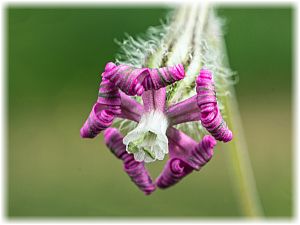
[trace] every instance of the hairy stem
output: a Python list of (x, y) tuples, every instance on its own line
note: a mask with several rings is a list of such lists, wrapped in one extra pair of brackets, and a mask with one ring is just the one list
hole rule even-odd
[[(220, 96), (222, 102), (224, 107), (224, 112), (226, 115), (226, 120), (234, 135), (233, 140), (225, 145), (228, 150), (228, 159), (231, 173), (239, 199), (240, 199), (239, 203), (243, 214), (249, 217), (258, 217), (263, 216), (263, 212), (256, 185), (255, 178), (253, 172), (245, 138), (239, 111), (238, 108), (238, 104), (233, 86), (229, 86), (230, 95)], [(224, 40), (219, 37), (216, 43), (218, 47), (223, 53), (223, 63), (226, 67), (229, 65), (227, 57), (226, 49)]]
[(237, 104), (236, 98), (232, 96), (230, 98), (225, 96), (223, 100), (224, 104), (224, 110), (227, 115), (227, 122), (233, 133), (235, 138), (230, 142), (226, 143), (226, 148), (228, 148), (228, 159), (230, 168), (240, 202), (239, 203), (242, 211), (244, 215), (251, 217), (258, 217), (263, 215), (262, 209), (256, 185), (255, 179), (253, 173), (249, 156), (243, 132), (243, 130)]

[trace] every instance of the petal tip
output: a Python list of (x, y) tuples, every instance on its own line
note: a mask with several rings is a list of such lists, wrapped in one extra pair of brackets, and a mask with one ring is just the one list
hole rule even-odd
[(175, 159), (171, 161), (170, 164), (170, 168), (172, 172), (176, 174), (180, 174), (183, 173), (184, 169), (185, 168), (181, 165), (181, 161), (179, 159)]
[(226, 142), (224, 143), (229, 142), (233, 139), (233, 136), (232, 131), (228, 130), (228, 134), (227, 135), (223, 140), (223, 142)]
[(217, 143), (214, 137), (213, 137), (209, 135), (205, 135), (203, 138), (202, 142), (206, 144), (204, 145), (206, 145), (210, 148), (214, 148)]
[(148, 187), (147, 188), (147, 189), (143, 191), (146, 196), (148, 196), (152, 194), (156, 189), (156, 187), (154, 184)]
[(89, 129), (85, 126), (83, 126), (80, 130), (80, 137), (83, 138), (93, 138), (90, 133)]
[(86, 135), (86, 131), (85, 133), (84, 128), (81, 128), (80, 131), (80, 137), (82, 138), (86, 138), (87, 136)]
[(200, 70), (200, 72), (196, 80), (196, 82), (198, 85), (202, 83), (203, 81), (203, 79), (210, 80), (212, 80), (212, 74), (210, 70), (203, 68)]
[(112, 62), (108, 62), (105, 67), (105, 72), (109, 71), (116, 67), (116, 65)]

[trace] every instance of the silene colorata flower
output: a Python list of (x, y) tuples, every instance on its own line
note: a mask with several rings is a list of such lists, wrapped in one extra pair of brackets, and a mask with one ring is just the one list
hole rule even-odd
[[(203, 38), (215, 29), (211, 23), (207, 22), (205, 29), (201, 18), (197, 13), (197, 9), (192, 9), (186, 23), (186, 33), (191, 29), (191, 34), (181, 33), (177, 36), (172, 33), (180, 30), (183, 24), (174, 23), (170, 25), (162, 38), (152, 35), (149, 42), (141, 40), (137, 41), (131, 39), (131, 48), (137, 45), (134, 53), (136, 58), (140, 56), (145, 61), (152, 61), (152, 65), (164, 65), (162, 66), (142, 66), (138, 63), (110, 62), (106, 64), (104, 71), (101, 75), (98, 98), (80, 132), (82, 138), (93, 138), (103, 131), (106, 145), (116, 157), (122, 160), (124, 164), (124, 170), (138, 187), (146, 194), (150, 194), (157, 188), (167, 188), (175, 184), (194, 170), (198, 171), (212, 158), (217, 141), (228, 142), (234, 137), (223, 118), (217, 99), (217, 93), (215, 81), (219, 77), (215, 77), (210, 63), (205, 64), (203, 57), (209, 58), (198, 49), (209, 44), (205, 42), (193, 41), (193, 31), (196, 36), (201, 28)], [(168, 159), (162, 172), (154, 182), (144, 164), (166, 159)], [(195, 132), (190, 127), (191, 123), (201, 130), (200, 142), (188, 134)], [(187, 52), (185, 53), (185, 42), (194, 43), (193, 52), (186, 46)], [(130, 123), (125, 132), (121, 133), (122, 125)], [(181, 17), (189, 11), (177, 12), (177, 17)], [(141, 52), (143, 45), (147, 51)], [(185, 55), (193, 55), (186, 59)], [(124, 49), (128, 43), (124, 43)], [(161, 62), (156, 64), (155, 60)], [(202, 30), (206, 29), (206, 33)]]

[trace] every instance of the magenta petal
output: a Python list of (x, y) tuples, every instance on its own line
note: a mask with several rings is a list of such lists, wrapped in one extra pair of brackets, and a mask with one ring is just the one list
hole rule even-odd
[(196, 81), (197, 85), (197, 103), (201, 113), (200, 119), (203, 126), (218, 140), (225, 142), (227, 142), (231, 140), (233, 136), (231, 132), (223, 119), (219, 109), (217, 103), (214, 84), (212, 79), (212, 75), (210, 71), (205, 69), (202, 69)]
[(90, 114), (88, 118), (81, 129), (80, 132), (81, 137), (86, 138), (93, 138), (99, 134), (99, 133), (107, 128), (112, 124), (114, 117), (114, 116), (111, 111), (105, 110), (101, 110), (101, 104), (97, 103), (95, 103)]
[(131, 179), (139, 188), (141, 190), (147, 195), (151, 194), (156, 188), (154, 184), (153, 184), (149, 174), (144, 165), (144, 163), (135, 161), (133, 155), (126, 152), (126, 148), (124, 144), (123, 143), (123, 137), (117, 129), (113, 128), (108, 128), (110, 129), (105, 130), (104, 135), (105, 142), (108, 147), (115, 156), (123, 161), (124, 165), (124, 171), (129, 175)]
[(159, 188), (164, 189), (174, 185), (177, 183), (184, 177), (193, 171), (193, 168), (191, 167), (182, 160), (180, 159), (175, 158), (168, 160), (161, 174), (158, 178), (157, 177), (156, 184)]
[(121, 114), (121, 98), (118, 90), (114, 84), (107, 79), (103, 78), (102, 82), (100, 84), (97, 102), (93, 107), (91, 112), (88, 118), (81, 129), (80, 132), (81, 137), (86, 138), (93, 138), (99, 134), (102, 131), (112, 125), (113, 120), (115, 116)]
[(187, 135), (183, 132), (173, 127), (170, 127), (167, 131), (167, 136), (169, 140), (169, 143), (173, 143), (175, 145), (170, 149), (170, 153), (169, 153), (171, 158), (186, 158), (189, 154), (190, 156), (190, 151), (196, 147), (197, 146), (197, 142), (193, 139)]
[(121, 65), (117, 66), (111, 62), (106, 65), (105, 70), (105, 71), (102, 75), (104, 78), (108, 79), (113, 83), (126, 94), (132, 96), (137, 95), (141, 96), (144, 91), (144, 87), (140, 84), (148, 74), (149, 76), (149, 69), (145, 68), (140, 69), (127, 65)]
[(147, 76), (143, 82), (143, 86), (146, 91), (149, 90), (157, 90), (163, 87), (165, 87), (171, 84), (184, 78), (185, 74), (185, 72), (182, 64), (178, 64), (178, 65), (167, 67), (153, 69), (149, 69), (150, 73), (150, 76)]
[(142, 68), (137, 68), (127, 65), (118, 65), (118, 66), (111, 62), (110, 62), (105, 66), (105, 72), (101, 75), (105, 78), (108, 79), (113, 83), (126, 94), (132, 96), (137, 95), (141, 96), (144, 91), (151, 90), (157, 90), (173, 83), (184, 78), (185, 74), (184, 69), (182, 63), (174, 66), (160, 68), (156, 69)]
[(118, 89), (113, 83), (108, 80), (104, 78), (103, 78), (100, 84), (97, 102), (101, 105), (103, 109), (107, 109), (114, 113), (115, 114), (119, 114), (121, 113), (121, 109), (120, 107), (121, 103), (121, 99), (120, 94)]
[(164, 112), (165, 108), (166, 98), (166, 88), (162, 88), (158, 90), (153, 90), (145, 91), (142, 96), (143, 103), (144, 107), (144, 112), (150, 112), (154, 110), (159, 110), (163, 112)]
[(187, 122), (194, 121), (199, 121), (200, 119), (200, 110), (197, 104), (197, 96), (195, 95), (185, 100), (170, 106), (166, 111), (166, 114), (168, 117), (171, 125), (175, 125)]
[(183, 146), (180, 142), (184, 142), (184, 140), (178, 140), (178, 143), (172, 142), (169, 144), (170, 152), (172, 156), (168, 161), (163, 171), (157, 179), (156, 182), (157, 186), (162, 189), (167, 188), (179, 182), (183, 178), (189, 174), (194, 170), (199, 170), (210, 160), (213, 155), (213, 149), (216, 144), (215, 138), (207, 135), (202, 140), (199, 144), (195, 145), (192, 149), (184, 149), (185, 154), (178, 153), (182, 150)]
[(191, 151), (191, 155), (188, 160), (189, 165), (190, 165), (197, 170), (199, 170), (208, 162), (209, 162), (212, 157), (214, 153), (213, 149), (216, 144), (216, 140), (211, 136), (207, 135), (203, 137), (203, 138), (197, 146)]
[(132, 98), (128, 96), (122, 92), (120, 92), (121, 100), (121, 114), (118, 115), (118, 117), (130, 120), (137, 122), (139, 122), (142, 114), (143, 112), (143, 106)]

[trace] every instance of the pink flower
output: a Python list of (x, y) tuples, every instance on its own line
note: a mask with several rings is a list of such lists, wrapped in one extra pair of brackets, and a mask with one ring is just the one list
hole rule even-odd
[[(211, 159), (216, 140), (227, 142), (232, 139), (232, 134), (222, 117), (218, 107), (212, 75), (209, 70), (201, 70), (196, 82), (197, 88), (197, 95), (171, 106), (166, 106), (166, 86), (183, 79), (185, 75), (183, 66), (179, 64), (174, 66), (155, 69), (143, 68), (136, 68), (126, 65), (116, 65), (110, 62), (106, 66), (102, 76), (98, 97), (87, 120), (81, 129), (80, 133), (83, 138), (93, 138), (105, 129), (104, 135), (106, 144), (115, 155), (124, 162), (124, 169), (135, 183), (146, 195), (154, 191), (156, 185), (161, 188), (166, 188), (176, 183), (194, 170), (199, 170)], [(205, 135), (199, 144), (187, 135), (175, 128), (174, 125), (191, 121), (201, 121), (202, 126), (213, 136)], [(169, 158), (163, 171), (153, 184), (149, 174), (144, 166), (144, 162), (152, 162), (156, 160), (163, 160), (166, 154), (169, 154)], [(116, 117), (134, 121), (138, 123), (135, 129), (127, 133), (124, 138), (116, 128), (109, 128)], [(143, 105), (139, 103), (129, 96), (142, 96)]]

